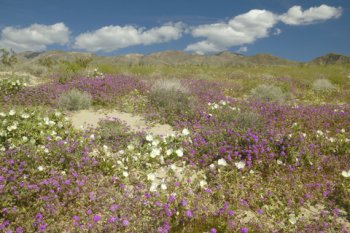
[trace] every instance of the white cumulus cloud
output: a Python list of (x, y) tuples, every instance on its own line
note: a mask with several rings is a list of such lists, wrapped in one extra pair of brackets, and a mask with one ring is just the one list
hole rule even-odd
[(179, 22), (177, 23), (171, 23), (165, 24), (159, 27), (155, 27), (148, 30), (146, 30), (143, 28), (132, 26), (106, 26), (99, 29), (95, 31), (81, 34), (76, 37), (74, 45), (74, 48), (81, 49), (93, 52), (101, 51), (108, 52), (127, 47), (137, 45), (147, 45), (159, 43), (162, 43), (181, 38), (184, 31), (184, 27), (183, 23)]
[(15, 51), (41, 51), (46, 49), (48, 45), (58, 44), (63, 45), (69, 42), (69, 36), (70, 32), (68, 27), (63, 23), (58, 23), (51, 25), (33, 24), (28, 27), (24, 28), (6, 27), (1, 31), (0, 44), (0, 48), (12, 49)]
[(338, 6), (338, 8), (325, 5), (322, 5), (318, 7), (312, 7), (304, 11), (300, 6), (292, 6), (285, 14), (279, 15), (266, 10), (253, 9), (246, 13), (236, 16), (227, 22), (223, 22), (211, 24), (200, 25), (192, 28), (190, 32), (193, 37), (205, 39), (189, 45), (185, 48), (185, 51), (191, 51), (199, 54), (214, 53), (229, 49), (230, 47), (239, 46), (243, 48), (248, 44), (254, 43), (256, 40), (267, 37), (271, 35), (278, 35), (283, 31), (278, 28), (273, 29), (276, 24), (280, 22), (290, 25), (306, 25), (340, 17), (342, 13), (342, 8)]
[(223, 51), (230, 47), (252, 43), (260, 38), (267, 37), (269, 34), (269, 30), (278, 22), (278, 16), (266, 10), (258, 10), (254, 9), (246, 13), (237, 16), (227, 22), (203, 25), (198, 26), (193, 29), (191, 33), (193, 37), (204, 37), (207, 39), (187, 46), (186, 51), (192, 51), (198, 53), (210, 53)]
[(286, 13), (280, 16), (280, 19), (283, 23), (291, 25), (305, 25), (327, 20), (334, 18), (338, 18), (341, 16), (342, 12), (342, 8), (340, 7), (333, 7), (325, 5), (322, 5), (318, 7), (312, 7), (304, 11), (302, 10), (301, 6), (294, 6), (289, 9)]

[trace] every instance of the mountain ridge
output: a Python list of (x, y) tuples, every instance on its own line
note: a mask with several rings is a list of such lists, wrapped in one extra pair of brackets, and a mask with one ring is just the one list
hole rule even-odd
[(191, 54), (178, 50), (169, 50), (151, 53), (146, 55), (142, 54), (132, 53), (123, 55), (107, 56), (102, 56), (86, 52), (74, 52), (55, 50), (48, 50), (50, 51), (38, 52), (22, 52), (15, 55), (20, 62), (37, 62), (41, 59), (49, 59), (57, 61), (73, 61), (78, 58), (87, 58), (92, 59), (93, 62), (101, 62), (121, 64), (128, 64), (155, 65), (159, 64), (168, 65), (236, 65), (291, 65), (293, 66), (303, 64), (311, 65), (314, 64), (320, 65), (343, 64), (350, 64), (350, 56), (334, 53), (329, 53), (306, 62), (300, 62), (282, 58), (269, 54), (257, 54), (250, 56), (242, 55), (242, 54), (225, 51), (210, 55)]

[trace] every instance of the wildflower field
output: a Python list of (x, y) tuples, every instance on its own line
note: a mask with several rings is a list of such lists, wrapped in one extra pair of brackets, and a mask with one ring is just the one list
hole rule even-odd
[[(256, 67), (246, 68), (185, 66), (173, 67), (138, 66), (118, 67), (99, 65), (99, 69), (62, 79), (59, 74), (44, 76), (45, 82), (35, 85), (26, 85), (26, 80), (13, 77), (0, 79), (0, 232), (27, 232), (254, 232), (350, 232), (350, 80), (347, 76), (350, 68), (345, 66), (295, 67)], [(73, 128), (69, 116), (69, 111), (83, 108), (114, 109), (144, 116), (149, 121), (171, 124), (176, 134), (159, 136), (145, 132), (136, 132), (117, 119), (107, 119), (100, 122), (99, 127), (80, 130)]]

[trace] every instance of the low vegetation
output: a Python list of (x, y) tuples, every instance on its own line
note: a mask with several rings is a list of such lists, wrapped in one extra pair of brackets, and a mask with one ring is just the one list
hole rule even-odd
[[(50, 73), (44, 76), (45, 82), (37, 85), (27, 86), (1, 78), (0, 107), (0, 231), (7, 232), (266, 232), (349, 232), (350, 162), (350, 93), (345, 91), (350, 85), (349, 66), (279, 66), (265, 67), (169, 66), (96, 64), (95, 60), (74, 60), (68, 61), (81, 68), (75, 75), (63, 82), (53, 73), (60, 70), (61, 62), (40, 61), (42, 67), (46, 66)], [(146, 132), (135, 132), (118, 119), (104, 119), (96, 129), (78, 130), (73, 128), (68, 117), (71, 111), (89, 107), (122, 110), (135, 114), (142, 114), (148, 119), (171, 124), (177, 133), (171, 135), (157, 136)]]
[(277, 87), (272, 85), (268, 85), (262, 84), (260, 85), (259, 85), (255, 88), (251, 90), (251, 94), (253, 98), (265, 101), (280, 102), (284, 102), (286, 98), (286, 96), (279, 87)]
[(325, 79), (318, 79), (314, 81), (312, 85), (312, 89), (316, 91), (331, 91), (335, 89), (335, 87), (329, 80)]
[(91, 95), (85, 92), (80, 91), (76, 89), (73, 89), (66, 92), (62, 93), (60, 97), (59, 98), (59, 104), (58, 102), (59, 107), (66, 110), (73, 111), (85, 109), (87, 109), (91, 106), (92, 102), (92, 98)]

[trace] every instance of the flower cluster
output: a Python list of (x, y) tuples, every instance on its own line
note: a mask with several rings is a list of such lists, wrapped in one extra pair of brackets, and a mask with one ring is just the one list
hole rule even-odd
[(27, 86), (27, 83), (21, 80), (17, 79), (0, 79), (0, 91), (1, 93), (7, 95), (5, 94), (15, 93), (22, 89), (22, 88)]
[(51, 113), (47, 115), (42, 115), (39, 109), (12, 109), (7, 112), (0, 112), (1, 127), (0, 132), (0, 143), (1, 145), (0, 150), (4, 151), (7, 149), (13, 149), (25, 144), (40, 145), (44, 145), (47, 140), (60, 141), (68, 136), (67, 128), (70, 124), (67, 118), (61, 113), (57, 111)]

